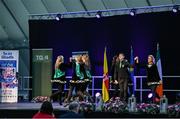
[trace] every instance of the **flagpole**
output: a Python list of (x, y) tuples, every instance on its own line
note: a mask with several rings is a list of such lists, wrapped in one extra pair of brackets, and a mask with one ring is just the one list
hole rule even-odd
[(104, 59), (103, 70), (103, 74), (102, 89), (102, 98), (104, 102), (107, 102), (109, 99), (109, 81), (108, 70), (107, 55), (106, 51), (106, 47), (105, 46), (104, 53)]
[[(162, 70), (161, 61), (160, 54), (159, 43), (157, 43), (157, 48), (156, 59), (156, 63), (158, 70), (158, 71), (161, 81), (162, 82), (163, 78), (162, 80)], [(163, 84), (161, 83), (161, 84), (156, 87), (156, 92), (159, 96), (160, 97), (164, 96), (163, 95)]]
[[(134, 68), (132, 67), (129, 68), (131, 69), (130, 72), (132, 84), (133, 85), (132, 88), (132, 92), (134, 95), (135, 91), (134, 93), (135, 90), (135, 87), (136, 83), (134, 79)], [(133, 52), (133, 48), (131, 44), (131, 50), (130, 63), (132, 66), (134, 63), (134, 59)], [(132, 71), (131, 72), (131, 70), (132, 70)]]
[(159, 43), (157, 43), (157, 52), (159, 49)]

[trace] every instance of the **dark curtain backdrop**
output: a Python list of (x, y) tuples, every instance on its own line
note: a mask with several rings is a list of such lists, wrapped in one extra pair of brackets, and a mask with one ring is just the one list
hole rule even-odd
[(83, 18), (61, 19), (60, 21), (52, 20), (29, 20), (30, 42), (30, 48), (53, 48), (53, 60), (55, 61), (56, 57), (61, 54), (65, 56), (65, 61), (67, 62), (73, 51), (89, 51), (92, 67), (92, 71), (93, 75), (102, 75), (103, 71), (103, 59), (104, 47), (107, 46), (107, 53), (109, 68), (110, 70), (111, 61), (113, 56), (120, 52), (124, 52), (128, 61), (130, 57), (130, 49), (131, 45), (133, 46), (134, 54), (140, 57), (141, 62), (146, 62), (148, 54), (156, 55), (156, 46), (159, 42), (162, 63), (163, 73), (165, 75), (180, 75), (180, 59), (179, 55), (180, 47), (179, 43), (180, 37), (180, 15), (169, 12), (165, 12), (161, 13), (157, 13), (145, 14), (137, 15), (134, 17), (128, 15), (120, 16), (108, 17), (99, 19), (95, 18)]

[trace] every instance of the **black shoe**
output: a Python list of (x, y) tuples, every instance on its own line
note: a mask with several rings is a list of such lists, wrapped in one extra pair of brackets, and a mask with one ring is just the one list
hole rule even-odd
[(53, 99), (50, 97), (49, 101), (52, 103), (53, 103)]
[(94, 101), (92, 97), (90, 95), (90, 102), (93, 103)]
[(66, 107), (70, 104), (68, 103), (64, 103), (64, 105), (62, 106)]
[(60, 107), (62, 104), (61, 100), (59, 103)]

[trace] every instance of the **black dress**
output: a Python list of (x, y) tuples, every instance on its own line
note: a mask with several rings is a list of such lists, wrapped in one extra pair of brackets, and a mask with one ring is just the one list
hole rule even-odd
[(156, 92), (156, 87), (161, 83), (158, 81), (162, 80), (160, 78), (156, 64), (150, 64), (152, 65), (144, 64), (138, 64), (140, 63), (136, 64), (138, 67), (139, 69), (141, 67), (146, 69), (146, 74), (147, 72), (146, 76), (147, 74), (147, 84), (151, 89), (153, 96), (152, 100), (153, 100), (154, 103), (156, 98), (160, 98)]
[(83, 64), (75, 62), (74, 60), (72, 63), (73, 74), (72, 72), (72, 80), (70, 80), (70, 84), (73, 85), (80, 84), (85, 82), (84, 79), (83, 69), (84, 71), (83, 67), (84, 69)]
[(68, 95), (66, 101), (69, 102), (72, 95), (72, 93), (75, 87), (76, 90), (76, 93), (79, 93), (76, 95), (79, 95), (81, 100), (83, 100), (83, 95), (80, 91), (82, 90), (82, 87), (84, 83), (84, 78), (83, 69), (83, 65), (80, 63), (78, 63), (73, 60), (71, 63), (72, 65), (73, 74), (72, 72), (72, 79), (68, 82), (70, 83)]
[(160, 78), (156, 64), (149, 65), (147, 64), (138, 64), (140, 63), (136, 64), (138, 68), (145, 68), (146, 69), (147, 81), (147, 85), (149, 86), (154, 85), (158, 85), (160, 80), (162, 80)]
[(59, 99), (58, 99), (60, 106), (62, 103), (62, 94), (64, 90), (64, 86), (66, 82), (66, 76), (65, 71), (68, 66), (69, 68), (69, 65), (64, 63), (61, 63), (57, 69), (55, 69), (55, 71), (53, 79), (50, 81), (54, 84), (54, 86), (55, 84), (58, 89), (58, 91), (54, 92), (50, 97), (51, 100), (53, 100), (53, 98), (59, 96)]
[(51, 81), (52, 83), (55, 82), (59, 83), (64, 84), (66, 83), (65, 72), (66, 69), (68, 65), (64, 64), (66, 63), (61, 63), (57, 69), (55, 69), (55, 71), (53, 79)]

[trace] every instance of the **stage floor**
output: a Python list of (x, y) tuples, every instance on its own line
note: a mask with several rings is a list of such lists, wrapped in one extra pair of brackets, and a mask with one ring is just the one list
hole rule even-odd
[[(38, 103), (24, 102), (21, 102), (17, 103), (0, 103), (0, 118), (32, 118), (34, 114), (38, 112), (40, 108), (42, 103)], [(54, 113), (56, 117), (57, 117), (62, 114), (67, 112), (68, 108), (68, 105), (67, 107), (61, 106), (60, 107), (59, 103), (52, 103), (54, 109)]]
[[(22, 102), (24, 103), (0, 103), (0, 110), (4, 110), (2, 109), (7, 110), (19, 110), (17, 109), (22, 110), (22, 109), (25, 110), (39, 110), (41, 106), (42, 103), (32, 103), (28, 102), (26, 103)], [(68, 107), (60, 106), (59, 103), (52, 103), (54, 110), (66, 110), (64, 111), (68, 110)]]
[[(35, 113), (37, 113), (40, 108), (42, 103), (38, 103), (24, 102), (20, 103), (21, 102), (17, 103), (10, 103), (12, 104), (6, 103), (0, 103), (0, 118), (32, 118)], [(140, 118), (144, 117), (149, 118), (161, 118), (168, 117), (168, 115), (162, 114), (150, 115), (152, 114), (135, 113), (115, 113), (117, 114), (110, 112), (92, 112), (90, 113), (84, 113), (84, 117), (87, 118)], [(61, 115), (67, 112), (68, 108), (68, 106), (64, 107), (65, 106), (60, 106), (59, 103), (53, 102), (54, 113), (57, 118)]]

